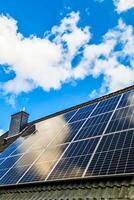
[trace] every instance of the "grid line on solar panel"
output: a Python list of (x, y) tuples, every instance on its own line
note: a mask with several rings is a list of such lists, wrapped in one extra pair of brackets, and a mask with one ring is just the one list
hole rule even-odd
[(72, 141), (72, 140), (77, 133), (81, 127), (85, 122), (85, 120), (83, 120), (79, 121), (73, 122), (69, 124), (66, 124), (63, 129), (55, 140), (58, 141), (58, 138), (63, 138), (63, 140), (58, 142), (59, 144), (62, 143), (67, 143), (71, 141)]
[[(37, 157), (34, 161), (30, 166), (19, 179), (17, 182), (18, 183), (22, 180), (20, 179), (24, 179), (23, 178), (27, 173), (30, 169), (31, 167), (32, 169), (32, 167), (41, 156), (45, 150), (47, 150), (50, 145), (52, 144), (55, 139), (60, 133), (62, 130), (58, 132), (52, 140), (51, 142), (50, 140), (50, 142), (46, 147)], [(64, 127), (63, 126), (63, 128), (64, 128)]]
[[(5, 149), (6, 150), (2, 152), (0, 156), (0, 157), (4, 156), (4, 158), (7, 157), (11, 156), (17, 149), (19, 146), (20, 148), (21, 144), (22, 146), (25, 141), (25, 137), (26, 139), (32, 135), (32, 133), (28, 136), (23, 137), (21, 136), (14, 141), (9, 147)], [(27, 129), (28, 131), (28, 128)]]
[[(119, 138), (116, 140), (117, 143), (116, 144), (115, 147), (116, 149), (118, 150), (118, 148), (116, 148), (117, 147), (118, 141), (120, 138)], [(111, 164), (113, 158), (113, 155), (112, 156), (109, 164), (110, 167), (110, 164)], [(124, 145), (126, 136), (125, 137), (122, 145)], [(110, 144), (111, 144), (114, 138), (113, 136)], [(108, 151), (110, 152), (109, 150), (110, 150), (110, 145), (109, 145)], [(103, 160), (103, 163), (105, 162), (105, 159)], [(106, 170), (109, 171), (109, 168)], [(101, 168), (100, 171), (101, 171)], [(103, 166), (103, 164), (102, 165)], [(106, 158), (106, 157), (105, 157)], [(101, 167), (102, 168), (102, 167)]]
[(4, 158), (0, 160), (0, 165), (4, 162), (6, 158)]
[[(59, 163), (56, 167), (55, 169), (56, 173), (51, 173), (48, 180), (58, 180), (74, 178), (81, 177), (86, 165), (87, 165), (88, 162), (91, 156), (91, 153), (89, 156), (89, 154), (86, 156), (82, 156), (71, 158), (67, 158), (61, 159)], [(70, 167), (71, 165), (71, 169)], [(79, 167), (76, 167), (77, 166)]]
[[(29, 148), (25, 150), (25, 152), (22, 156), (18, 161), (19, 163), (22, 158), (22, 163), (25, 164), (23, 163), (28, 164), (29, 164), (28, 161), (25, 160), (25, 158), (27, 154), (27, 153), (31, 147), (29, 144), (30, 147)], [(10, 169), (11, 171), (13, 167), (14, 169), (14, 167), (16, 163), (14, 165), (13, 164), (11, 168), (9, 168), (9, 169), (4, 175), (4, 176), (0, 178), (4, 178), (3, 177), (5, 178), (6, 174), (10, 173)], [(34, 158), (33, 160), (30, 160), (30, 162), (33, 162)], [(74, 112), (73, 116), (75, 114)], [(37, 142), (36, 140), (35, 144)], [(35, 155), (35, 157), (36, 157), (36, 156)], [(24, 158), (24, 159), (23, 160), (23, 158)]]
[(20, 144), (17, 144), (21, 142), (21, 140), (19, 137), (17, 140), (13, 142), (10, 146), (5, 149), (0, 156), (0, 158), (4, 158), (7, 157), (12, 154), (12, 152), (16, 150), (17, 147), (16, 146)]
[[(65, 154), (64, 154), (62, 158), (56, 167), (56, 171), (53, 175), (53, 173), (49, 176), (53, 179), (54, 178), (58, 179), (61, 178), (62, 180), (61, 174), (63, 175), (64, 173), (64, 178), (66, 178), (72, 174), (74, 175), (75, 172), (75, 174), (75, 175), (80, 176), (80, 174), (82, 174), (84, 167), (85, 169), (85, 164), (86, 164), (89, 158), (94, 150), (95, 147), (97, 142), (98, 142), (99, 138), (95, 138), (91, 139), (82, 141), (73, 142), (67, 150)], [(73, 170), (75, 171), (74, 173)], [(85, 162), (86, 160), (86, 163)]]
[(129, 131), (134, 130), (134, 128), (128, 128), (130, 129), (120, 130), (115, 132), (105, 133), (105, 135), (110, 135), (111, 134), (123, 132), (127, 131), (131, 130)]
[[(68, 146), (66, 145), (58, 145), (60, 146), (56, 146), (46, 150), (46, 152), (43, 152), (43, 154), (41, 156), (32, 166), (22, 178), (20, 181), (20, 183), (25, 183), (31, 181), (31, 179), (28, 178), (32, 176), (32, 180), (35, 180), (37, 181), (37, 176), (39, 180), (43, 180), (43, 176), (45, 180), (46, 176), (47, 176), (47, 172), (51, 169), (58, 159), (60, 155), (65, 149)], [(34, 170), (34, 174), (33, 172)]]
[(70, 123), (71, 122), (78, 121), (84, 119), (85, 119), (89, 116), (92, 111), (96, 106), (96, 102), (95, 104), (90, 104), (92, 105), (85, 106), (79, 109), (75, 116), (68, 122)]
[(94, 151), (85, 169), (82, 175), (82, 177), (86, 177), (85, 176), (90, 165), (92, 161), (92, 159), (93, 159), (96, 152), (101, 142), (101, 140), (102, 140), (104, 135), (111, 120), (120, 102), (122, 98), (123, 94), (122, 94), (119, 99), (117, 104), (116, 105), (116, 106), (112, 114), (109, 119), (109, 121), (108, 121), (106, 126), (105, 129), (104, 129), (99, 141), (98, 142)]
[[(128, 155), (132, 154), (131, 153), (131, 148), (133, 148), (134, 146), (133, 142), (134, 138), (134, 134), (133, 136), (133, 139), (131, 141), (130, 148), (128, 152)], [(124, 171), (125, 173), (127, 170), (128, 163), (127, 165), (128, 162), (129, 164), (128, 160), (129, 162), (129, 157), (127, 157), (126, 163)]]
[[(11, 160), (15, 158), (16, 157), (20, 158), (18, 159), (13, 163), (12, 164), (5, 173), (5, 175), (4, 173), (2, 177), (0, 177), (0, 179), (1, 179), (6, 176), (6, 173), (7, 175), (9, 171), (13, 168), (14, 168), (14, 167), (18, 161), (19, 162), (23, 157), (24, 155), (25, 157), (25, 155), (29, 150), (31, 147), (31, 145), (29, 145), (29, 146), (26, 150), (25, 148), (25, 153), (21, 153), (16, 155), (10, 155), (10, 157), (7, 157), (4, 162), (6, 162), (6, 160)], [(28, 136), (26, 140), (23, 141), (25, 142), (27, 142), (25, 141), (29, 139), (28, 138), (32, 137), (33, 134), (32, 133), (29, 137)], [(24, 144), (23, 142), (21, 145)], [(8, 165), (6, 164), (5, 164), (6, 166)], [(1, 169), (1, 164), (0, 167)]]
[(79, 140), (80, 139), (93, 137), (99, 135), (101, 135), (103, 132), (112, 114), (112, 110), (111, 112), (105, 113), (97, 116), (93, 116), (89, 117), (84, 125), (77, 135), (75, 139), (75, 140)]
[(106, 111), (108, 112), (101, 113), (94, 115), (89, 116), (91, 117), (88, 116), (87, 118), (79, 119), (75, 121), (69, 121), (68, 124), (72, 124), (77, 122), (86, 120), (88, 118), (93, 118), (98, 116), (102, 116), (100, 115), (105, 114), (112, 113), (112, 111)]
[(92, 116), (98, 115), (98, 114), (107, 112), (112, 111), (114, 110), (119, 100), (121, 95), (117, 95), (119, 96), (115, 96), (107, 99), (102, 100), (98, 106), (94, 111), (92, 114)]
[(11, 153), (8, 157), (20, 154), (25, 153), (23, 152), (18, 152), (18, 149), (21, 148), (22, 149), (23, 144), (24, 146), (24, 142), (25, 144), (27, 140), (31, 137), (32, 137), (32, 136), (34, 133), (30, 135), (25, 137), (24, 138), (23, 142), (18, 146), (17, 147), (12, 153), (11, 151)]
[(114, 114), (113, 118), (112, 118), (110, 123), (106, 131), (106, 133), (121, 131), (123, 130), (130, 129), (134, 128), (134, 105), (133, 105), (131, 106), (130, 106), (118, 109), (116, 111)]
[[(45, 177), (46, 169), (44, 168), (49, 168), (49, 166), (45, 166), (46, 163), (51, 163), (55, 161), (56, 157), (51, 156), (54, 154), (56, 156), (55, 152), (57, 152), (57, 157), (60, 152), (61, 150), (66, 148), (66, 145), (58, 145), (56, 146), (46, 150), (40, 159), (33, 165), (31, 166), (32, 170), (31, 169), (28, 172), (26, 176), (25, 174), (25, 181), (27, 182), (31, 176), (32, 173), (32, 177), (36, 179), (37, 173), (39, 179), (39, 174), (42, 175), (41, 176), (43, 180), (43, 173)], [(35, 160), (31, 158), (36, 156), (34, 152), (31, 154), (26, 157), (25, 157), (19, 160), (19, 162), (12, 168), (14, 169), (10, 169), (6, 175), (5, 175), (4, 179), (7, 180), (8, 178), (9, 177), (14, 180), (13, 176), (12, 171), (13, 170), (16, 170), (20, 168), (20, 169), (26, 167), (27, 171), (31, 165), (31, 161)], [(15, 180), (18, 181), (20, 178), (18, 174)], [(33, 172), (38, 171), (35, 174), (35, 176), (32, 171), (33, 170), (35, 171)], [(58, 148), (60, 151), (57, 151)], [(4, 182), (3, 178), (2, 181), (3, 182)], [(41, 165), (42, 167), (40, 170)], [(42, 174), (40, 174), (41, 171)]]
[[(33, 138), (31, 139), (32, 138), (27, 138), (27, 140), (25, 140), (25, 142), (18, 148), (21, 148), (17, 150), (17, 153), (15, 150), (15, 153), (14, 151), (12, 155), (11, 153), (11, 156), (20, 154), (24, 154), (23, 155), (29, 151), (33, 150), (34, 152), (34, 148), (35, 146), (36, 147), (35, 150), (37, 147), (36, 146), (39, 146), (36, 144), (40, 144), (40, 142), (42, 139), (43, 138), (36, 139), (38, 138), (36, 136), (37, 136), (38, 132), (38, 130), (36, 135), (34, 135), (31, 136), (34, 137), (34, 136), (37, 138)], [(43, 146), (44, 149), (46, 147), (44, 146)], [(42, 146), (40, 147), (41, 148), (43, 147)], [(37, 140), (32, 140), (35, 139)]]
[[(42, 138), (39, 138), (39, 140), (38, 138), (36, 142), (36, 140), (31, 142), (33, 143), (31, 144), (29, 144), (29, 140), (28, 142), (28, 145), (30, 145), (30, 150), (31, 149), (35, 146), (38, 146), (36, 144), (42, 140)], [(25, 151), (27, 150), (24, 150), (28, 148), (25, 147), (26, 143), (23, 143), (21, 146), (21, 154), (23, 149), (24, 152), (22, 153), (27, 153)], [(15, 152), (19, 150), (17, 150), (15, 151), (10, 155), (14, 154), (15, 155), (19, 153)], [(72, 116), (76, 113), (74, 112), (72, 112), (70, 113), (75, 113), (71, 116), (74, 117)], [(25, 148), (22, 147), (23, 144)], [(39, 131), (35, 131), (37, 132)], [(61, 129), (61, 131), (62, 131), (62, 130)], [(38, 134), (39, 133), (37, 133), (37, 134)], [(33, 138), (33, 135), (32, 136)], [(26, 141), (25, 140), (25, 142), (26, 142)], [(45, 146), (44, 147), (45, 149)]]
[[(134, 166), (134, 162), (132, 153), (130, 156), (130, 152), (134, 152), (134, 131), (129, 131), (127, 132), (123, 132), (117, 133), (110, 135), (104, 136), (103, 139), (100, 144), (98, 150), (97, 150), (87, 171), (86, 177), (87, 176), (93, 176), (98, 175), (96, 176), (103, 175), (113, 174), (126, 173), (131, 173), (127, 167), (126, 169), (127, 164), (129, 167), (132, 165)], [(131, 162), (126, 161), (130, 158)], [(133, 171), (134, 173), (134, 169), (133, 167)]]
[[(76, 115), (79, 110), (80, 109), (75, 109), (75, 110), (68, 112), (64, 114), (63, 115), (66, 121), (66, 122), (70, 122), (72, 118)], [(72, 113), (73, 113), (73, 114), (72, 115)], [(70, 115), (71, 115), (71, 116), (70, 117)]]
[(123, 94), (123, 97), (118, 107), (119, 108), (125, 107), (131, 105), (133, 105), (134, 103), (134, 91), (133, 90), (128, 92), (127, 92)]
[[(92, 172), (95, 177), (97, 173), (99, 176), (104, 175), (107, 169), (107, 174), (105, 175), (110, 175), (110, 173), (116, 173), (118, 174), (123, 173), (134, 172), (133, 168), (134, 164), (133, 158), (134, 152), (134, 147), (129, 148), (124, 146), (125, 145), (129, 146), (131, 141), (133, 147), (134, 142), (126, 134), (123, 138), (123, 134), (120, 134), (120, 129), (118, 128), (113, 131), (115, 132), (104, 133), (109, 124), (110, 119), (113, 117), (115, 112), (121, 109), (118, 104), (120, 104), (124, 94), (120, 95), (102, 101), (97, 103), (95, 109), (92, 110), (93, 103), (92, 105), (77, 109), (69, 113), (63, 114), (66, 122), (66, 125), (73, 126), (78, 122), (78, 124), (83, 121), (81, 119), (85, 119), (79, 128), (77, 124), (78, 130), (72, 134), (72, 138), (70, 138), (68, 142), (66, 141), (57, 145), (58, 146), (67, 145), (60, 157), (60, 158), (55, 157), (56, 159), (51, 160), (50, 165), (53, 163), (53, 167), (46, 172), (44, 172), (43, 176), (40, 178), (37, 173), (35, 177), (31, 176), (28, 182), (41, 180), (45, 181), (49, 180), (49, 176), (55, 180), (57, 175), (54, 170), (58, 170), (56, 171), (59, 172), (58, 179), (61, 179), (83, 177), (87, 167), (88, 167), (90, 160), (95, 163), (94, 164), (96, 174)], [(38, 158), (37, 154), (33, 159), (32, 163), (25, 158), (29, 155), (25, 152), (20, 160), (23, 162), (16, 167), (14, 165), (10, 168), (5, 177), (3, 175), (2, 184), (8, 184), (8, 179), (11, 179), (10, 184), (15, 183), (23, 183), (23, 178), (26, 179), (26, 173), (29, 172), (32, 176), (30, 169), (34, 170), (35, 164), (39, 162), (42, 167), (45, 165), (47, 168), (47, 161), (45, 162), (39, 159), (40, 155), (45, 152), (45, 148), (41, 153)], [(100, 129), (102, 134), (101, 136), (94, 134), (93, 135), (85, 133), (82, 139), (77, 136), (80, 135), (80, 130), (83, 130), (83, 134), (86, 129), (84, 129), (86, 122), (89, 118), (97, 117), (93, 119), (98, 119), (100, 115), (101, 116), (110, 114), (110, 111), (112, 114), (109, 119), (107, 124), (102, 131), (100, 122), (98, 126)], [(112, 133), (116, 134), (115, 133), (121, 136), (118, 139), (116, 135), (116, 141), (117, 143), (120, 139), (120, 143), (117, 145), (116, 150), (112, 150), (115, 146), (110, 144), (106, 139), (105, 143), (105, 147), (103, 147), (105, 151), (101, 152), (97, 151), (96, 147), (99, 143), (98, 140), (102, 137), (104, 140), (104, 136), (109, 137), (109, 135), (112, 139), (110, 142), (112, 143), (113, 138)], [(131, 117), (128, 118), (129, 122), (133, 121), (133, 117), (129, 105), (134, 104), (132, 103), (130, 104), (127, 103), (124, 108), (124, 114), (120, 115), (119, 119), (124, 119), (122, 116), (126, 114)], [(97, 145), (93, 146), (93, 152), (87, 153), (86, 147), (85, 143), (90, 140), (96, 140)], [(121, 129), (128, 128), (123, 131), (124, 135), (126, 130), (130, 130), (129, 128), (134, 129), (133, 126), (123, 120)], [(22, 169), (23, 173), (18, 174), (16, 179), (13, 178), (11, 174), (16, 172), (18, 168)], [(93, 159), (95, 157), (99, 159), (99, 162), (103, 165), (97, 165)], [(111, 145), (108, 150), (105, 150), (107, 144)], [(49, 144), (53, 141), (51, 141), (46, 148), (46, 151), (49, 151)], [(57, 167), (60, 165), (64, 168), (61, 170)], [(88, 107), (89, 111), (87, 112), (83, 111)], [(3, 169), (0, 173), (1, 174), (5, 173)], [(84, 144), (79, 146), (78, 143)], [(24, 172), (22, 168), (25, 166)], [(112, 167), (112, 168), (108, 165), (109, 163)], [(24, 160), (22, 159), (25, 154)], [(117, 102), (117, 100), (120, 96), (120, 98)], [(94, 144), (90, 144), (90, 148), (91, 146)], [(45, 166), (43, 170), (46, 170)], [(95, 155), (92, 159), (93, 154)], [(98, 105), (103, 105), (99, 107)], [(133, 110), (134, 107), (131, 106)], [(64, 134), (66, 133), (60, 131)], [(123, 145), (123, 148), (120, 146)], [(117, 126), (119, 127), (119, 123)], [(79, 155), (79, 151), (81, 152)], [(70, 170), (70, 166), (72, 167)], [(90, 173), (90, 177), (92, 176)]]
[(6, 172), (4, 173), (3, 174), (0, 178), (0, 180), (7, 174), (10, 169), (14, 167), (16, 163), (21, 157), (22, 156), (13, 156), (13, 157), (5, 159), (5, 161), (0, 165), (0, 169), (1, 173), (2, 171)]
[[(4, 184), (8, 185), (12, 184), (16, 184), (17, 181), (19, 176), (23, 174), (27, 168), (27, 166), (22, 166), (24, 167), (14, 167), (9, 171), (7, 172), (7, 176), (5, 176), (1, 181), (0, 179), (0, 184), (2, 185), (6, 185)], [(14, 173), (14, 177), (13, 175)]]
[[(96, 116), (103, 114), (103, 113), (107, 113), (113, 110), (114, 110), (115, 107), (118, 102), (119, 99), (121, 95), (117, 95), (119, 96), (110, 97), (112, 98), (104, 99), (104, 100), (99, 102), (99, 104), (94, 110), (90, 116), (93, 117), (91, 116), (95, 116), (98, 115)], [(85, 109), (88, 107), (92, 109), (92, 106), (94, 106), (97, 104), (95, 103), (88, 106), (85, 106), (79, 109), (77, 113), (76, 114), (76, 115), (80, 113), (85, 113), (80, 111), (80, 110)], [(106, 105), (110, 106), (106, 111), (102, 112), (97, 112), (98, 109), (104, 107), (104, 109)], [(80, 118), (77, 119), (79, 120), (73, 120), (75, 121), (79, 121), (82, 119)], [(75, 118), (71, 118), (73, 119), (68, 122), (74, 121), (72, 120)], [(86, 118), (84, 117), (82, 118), (84, 119)], [(113, 107), (114, 104), (114, 109)], [(97, 114), (94, 114), (95, 113)]]
[(100, 102), (98, 102), (95, 107), (92, 111), (89, 116), (85, 121), (79, 130), (73, 138), (70, 143), (66, 149), (60, 157), (58, 161), (57, 161), (55, 165), (49, 173), (45, 180), (47, 180), (55, 168), (58, 163), (64, 155), (69, 147), (70, 147), (71, 143), (75, 140), (75, 138), (84, 125), (88, 119), (91, 115), (92, 113), (96, 108), (99, 103)]
[(51, 169), (51, 167), (55, 164), (55, 160), (51, 160), (53, 161), (48, 161), (39, 163), (38, 166), (38, 170), (34, 165), (29, 169), (31, 170), (28, 170), (25, 176), (22, 176), (21, 180), (18, 180), (17, 183), (26, 183), (37, 182), (44, 181), (44, 180), (46, 176), (46, 174), (48, 174)]

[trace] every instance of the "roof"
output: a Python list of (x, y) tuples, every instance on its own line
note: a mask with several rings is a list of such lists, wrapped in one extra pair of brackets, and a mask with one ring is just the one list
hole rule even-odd
[[(121, 200), (130, 199), (134, 199), (134, 179), (133, 175), (126, 175), (128, 176), (118, 177), (100, 178), (88, 179), (84, 179), (59, 181), (55, 181), (43, 183), (36, 183), (17, 185), (13, 185), (8, 187), (0, 187), (0, 199), (23, 199), (60, 199), (84, 199), (86, 198), (92, 200), (97, 199), (95, 200), (104, 199), (123, 199)], [(26, 136), (30, 134), (34, 129), (34, 124), (43, 121), (57, 116), (84, 106), (99, 102), (100, 101), (120, 94), (134, 89), (134, 85), (129, 87), (96, 99), (76, 106), (70, 108), (53, 114), (33, 121), (28, 124), (20, 133), (21, 134), (11, 137), (7, 137), (8, 132), (4, 134), (4, 135), (0, 137), (0, 150), (2, 151), (10, 145), (14, 141), (21, 136)], [(4, 145), (2, 142), (3, 138), (7, 138), (7, 142)]]
[[(8, 131), (1, 136), (0, 137), (0, 152), (4, 151), (7, 147), (19, 137), (20, 137), (20, 135), (30, 134), (32, 132), (30, 131), (29, 133), (28, 129), (30, 129), (35, 123), (39, 122), (52, 118), (70, 111), (72, 111), (78, 108), (80, 108), (84, 106), (99, 102), (99, 101), (109, 98), (113, 96), (115, 96), (124, 92), (126, 92), (130, 91), (134, 89), (134, 85), (128, 87), (114, 92), (103, 96), (95, 99), (93, 100), (88, 101), (78, 105), (76, 105), (70, 108), (64, 109), (66, 110), (59, 111), (55, 113), (51, 114), (47, 116), (45, 116), (30, 122), (29, 124), (28, 122), (26, 129), (25, 129), (20, 132), (21, 133), (10, 138), (8, 138)], [(23, 111), (20, 112), (25, 113), (28, 115), (30, 115), (27, 112)], [(3, 142), (3, 139), (6, 138), (6, 143)], [(13, 116), (19, 113), (19, 112), (16, 113), (12, 115)]]
[(39, 184), (26, 186), (7, 188), (1, 188), (0, 193), (0, 199), (3, 200), (15, 200), (13, 199), (22, 200), (43, 200), (41, 199), (48, 200), (53, 200), (51, 199), (60, 200), (84, 200), (82, 199), (91, 200), (133, 200), (134, 198), (134, 178), (130, 177), (128, 177), (124, 179), (118, 179), (98, 180), (82, 181), (74, 182), (56, 183), (44, 185), (37, 185)]

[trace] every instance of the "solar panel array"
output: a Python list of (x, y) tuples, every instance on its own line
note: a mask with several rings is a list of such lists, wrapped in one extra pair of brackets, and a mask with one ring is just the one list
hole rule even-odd
[(134, 91), (132, 90), (127, 92), (111, 97), (90, 105), (84, 106), (74, 110), (43, 121), (38, 122), (32, 125), (35, 127), (33, 132), (28, 136), (21, 136), (4, 151), (0, 155), (0, 185), (20, 184), (44, 181), (48, 181), (92, 177), (111, 176), (115, 175), (134, 174)]

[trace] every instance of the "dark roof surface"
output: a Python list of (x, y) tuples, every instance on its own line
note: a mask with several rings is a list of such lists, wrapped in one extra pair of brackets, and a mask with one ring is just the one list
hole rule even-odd
[(125, 178), (127, 179), (97, 180), (93, 180), (82, 182), (84, 181), (74, 182), (56, 183), (44, 185), (33, 185), (17, 187), (7, 188), (1, 188), (0, 191), (0, 199), (3, 200), (34, 200), (43, 200), (41, 199), (48, 200), (119, 200), (117, 199), (124, 200), (133, 200), (134, 198), (134, 178), (130, 177)]

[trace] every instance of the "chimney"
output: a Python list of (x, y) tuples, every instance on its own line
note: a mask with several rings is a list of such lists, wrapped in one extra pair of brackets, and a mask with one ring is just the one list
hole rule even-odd
[(24, 111), (21, 111), (15, 114), (11, 115), (10, 127), (9, 128), (8, 137), (15, 136), (13, 135), (19, 134), (22, 129), (25, 128), (26, 124), (27, 126), (29, 114)]

